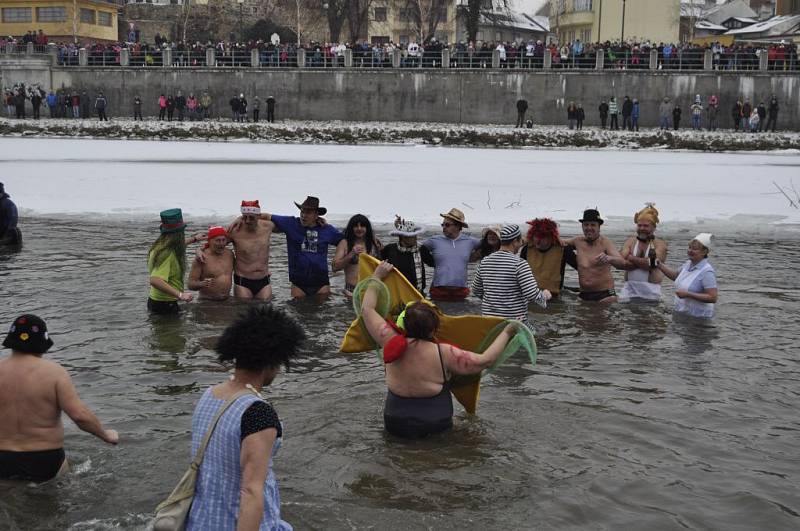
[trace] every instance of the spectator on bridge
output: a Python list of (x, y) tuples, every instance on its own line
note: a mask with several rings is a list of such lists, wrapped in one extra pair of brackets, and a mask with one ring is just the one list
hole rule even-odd
[(24, 87), (19, 87), (14, 97), (14, 101), (16, 117), (18, 119), (25, 119), (25, 105), (26, 99), (25, 91)]
[(610, 99), (608, 106), (609, 107), (610, 123), (610, 130), (619, 130), (618, 119), (618, 114), (619, 112), (618, 105), (614, 96), (613, 95)]
[(682, 109), (681, 109), (679, 104), (677, 102), (672, 111), (672, 115), (673, 125), (674, 130), (679, 130), (682, 113)]
[(577, 122), (578, 117), (577, 114), (577, 107), (573, 101), (570, 101), (567, 108), (568, 127), (571, 130), (575, 129)]
[(57, 118), (57, 108), (56, 110), (57, 102), (57, 96), (52, 90), (48, 93), (46, 101), (49, 109), (50, 114), (50, 118)]
[(266, 100), (267, 120), (270, 123), (274, 123), (275, 119), (275, 108), (276, 100), (271, 94)]
[(170, 94), (167, 98), (166, 105), (167, 105), (166, 109), (167, 113), (167, 121), (171, 122), (173, 119), (175, 106), (175, 102), (174, 97)]
[(178, 90), (174, 101), (176, 110), (178, 111), (178, 121), (184, 121), (184, 116), (186, 105), (186, 99), (183, 95), (181, 90)]
[(598, 108), (601, 124), (601, 128), (605, 130), (609, 112), (609, 104), (604, 100), (602, 100)]
[(71, 109), (73, 118), (77, 119), (80, 118), (80, 96), (76, 91), (70, 96), (71, 104), (72, 108)]
[(749, 132), (756, 133), (759, 129), (760, 118), (757, 109), (753, 109), (750, 116), (749, 121)]
[(750, 131), (750, 117), (752, 114), (753, 109), (751, 104), (749, 98), (745, 98), (744, 102), (742, 106), (741, 114), (742, 126), (742, 131), (745, 132)]
[(528, 109), (528, 103), (526, 99), (518, 99), (516, 103), (517, 111), (518, 112), (516, 124), (515, 128), (523, 128), (525, 121), (525, 116)]
[(703, 108), (698, 94), (694, 102), (691, 106), (692, 126), (692, 130), (701, 130), (701, 120)]
[(583, 108), (581, 103), (578, 103), (577, 108), (577, 130), (582, 130), (583, 126), (583, 122), (585, 121), (585, 112)]
[(638, 99), (633, 99), (631, 117), (631, 129), (638, 132), (639, 130), (640, 105)]
[(239, 98), (234, 95), (229, 101), (229, 103), (231, 110), (232, 121), (237, 122), (239, 121)]
[(766, 125), (767, 110), (764, 102), (762, 100), (756, 108), (758, 118), (759, 118), (757, 131), (761, 132), (766, 130), (765, 124)]
[(716, 95), (712, 95), (709, 99), (709, 103), (706, 111), (707, 113), (707, 129), (711, 131), (716, 131), (718, 126), (718, 100)]
[(258, 95), (256, 95), (253, 100), (253, 121), (254, 123), (258, 123), (259, 119), (260, 107), (261, 104), (260, 99)]
[(239, 97), (238, 108), (239, 112), (238, 119), (239, 122), (248, 122), (247, 117), (248, 103), (243, 93), (241, 93)]
[(83, 90), (80, 97), (80, 104), (81, 108), (80, 110), (82, 119), (88, 119), (90, 115), (90, 102), (88, 94), (86, 90)]
[(30, 97), (32, 107), (33, 115), (33, 119), (40, 119), (40, 107), (42, 103), (42, 96), (40, 91), (37, 87), (33, 92)]
[(134, 120), (136, 121), (137, 119), (142, 122), (142, 115), (141, 110), (142, 102), (140, 96), (137, 94), (134, 98)]
[(737, 100), (733, 107), (732, 106), (731, 114), (733, 121), (735, 131), (738, 131), (740, 127), (743, 113), (743, 105), (741, 100)]
[(198, 119), (198, 110), (199, 104), (197, 98), (191, 92), (187, 100), (187, 110), (189, 117), (189, 121), (194, 121)]
[(625, 130), (632, 130), (631, 117), (633, 109), (633, 104), (631, 100), (628, 95), (626, 95), (623, 102), (622, 109), (623, 124), (622, 129)]
[(165, 119), (166, 113), (167, 104), (167, 100), (166, 96), (162, 93), (158, 99), (159, 111), (159, 121), (163, 121)]
[(199, 103), (200, 107), (201, 119), (205, 120), (211, 118), (211, 109), (212, 101), (210, 96), (206, 90), (201, 97)]

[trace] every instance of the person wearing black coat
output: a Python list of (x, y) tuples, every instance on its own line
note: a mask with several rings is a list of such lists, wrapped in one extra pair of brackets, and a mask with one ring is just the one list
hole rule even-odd
[(601, 124), (601, 128), (605, 130), (609, 112), (609, 107), (606, 101), (602, 101), (598, 108)]
[(31, 95), (30, 99), (33, 111), (33, 119), (40, 119), (40, 108), (42, 101), (42, 97), (38, 90), (37, 90)]
[(273, 96), (269, 96), (266, 100), (267, 120), (270, 123), (274, 123), (275, 119), (275, 107), (276, 101)]
[(582, 130), (584, 119), (585, 121), (585, 112), (582, 106), (583, 105), (579, 103), (576, 111), (577, 121), (577, 130)]
[(167, 107), (166, 106), (167, 115), (167, 121), (172, 121), (174, 113), (175, 105), (175, 100), (171, 94), (167, 98), (167, 103), (166, 101)]
[(767, 113), (768, 119), (764, 128), (765, 131), (769, 129), (770, 125), (772, 126), (772, 132), (775, 132), (777, 118), (779, 109), (778, 102), (775, 96), (773, 95), (770, 101)]
[(767, 114), (767, 110), (765, 105), (763, 101), (759, 103), (756, 109), (759, 119), (757, 130), (759, 132), (766, 131), (765, 122)]
[(229, 104), (231, 108), (232, 116), (232, 121), (238, 122), (239, 114), (239, 98), (235, 96), (229, 100)]
[(14, 102), (16, 114), (16, 119), (25, 119), (25, 105), (26, 97), (23, 88), (19, 88), (17, 92), (14, 97)]
[(677, 104), (673, 109), (672, 113), (674, 130), (678, 130), (679, 129), (682, 111), (680, 107)]
[(184, 95), (179, 90), (175, 98), (175, 107), (178, 112), (178, 121), (183, 121), (184, 117), (184, 113), (186, 106), (186, 99)]
[(518, 114), (515, 128), (520, 128), (524, 127), (525, 121), (525, 116), (528, 108), (528, 104), (527, 100), (523, 99), (519, 99), (516, 103)]
[(623, 121), (622, 130), (633, 130), (631, 118), (633, 109), (633, 104), (631, 99), (626, 94), (622, 107), (622, 113)]

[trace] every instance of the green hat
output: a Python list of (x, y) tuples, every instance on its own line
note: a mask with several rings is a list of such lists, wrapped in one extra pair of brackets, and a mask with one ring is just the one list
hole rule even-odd
[(160, 230), (162, 234), (182, 231), (185, 229), (186, 225), (183, 220), (181, 209), (177, 208), (162, 211), (160, 214), (161, 222)]

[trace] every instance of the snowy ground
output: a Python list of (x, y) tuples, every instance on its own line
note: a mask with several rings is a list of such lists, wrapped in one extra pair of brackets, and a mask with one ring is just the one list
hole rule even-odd
[(544, 215), (565, 221), (569, 231), (578, 230), (576, 220), (585, 208), (597, 206), (609, 222), (607, 226), (631, 227), (631, 216), (649, 201), (655, 202), (666, 225), (681, 222), (713, 228), (727, 225), (767, 230), (782, 225), (800, 223), (800, 214), (776, 188), (777, 184), (790, 191), (800, 167), (800, 158), (793, 154), (698, 153), (688, 152), (586, 150), (493, 150), (418, 146), (285, 145), (256, 143), (146, 142), (74, 139), (0, 138), (0, 176), (24, 215), (51, 216), (55, 215), (106, 216), (157, 220), (159, 210), (177, 206), (200, 225), (208, 219), (228, 219), (237, 213), (241, 199), (260, 199), (265, 211), (288, 214), (297, 213), (293, 203), (315, 194), (329, 210), (328, 218), (339, 225), (357, 211), (367, 214), (377, 223), (390, 223), (396, 214), (438, 227), (440, 213), (456, 206), (464, 211), (471, 224), (517, 222)]
[(0, 136), (34, 136), (133, 139), (217, 140), (222, 141), (238, 140), (276, 143), (395, 144), (418, 144), (452, 146), (495, 147), (687, 150), (706, 151), (747, 151), (800, 150), (800, 133), (790, 132), (751, 134), (736, 133), (728, 130), (715, 132), (684, 130), (661, 132), (657, 129), (643, 129), (639, 132), (612, 131), (591, 127), (579, 132), (556, 126), (535, 126), (531, 129), (516, 129), (507, 125), (476, 125), (400, 122), (322, 122), (286, 120), (275, 123), (240, 124), (225, 120), (201, 122), (161, 122), (153, 120), (135, 122), (127, 118), (113, 118), (109, 121), (61, 119), (23, 120), (0, 119)]

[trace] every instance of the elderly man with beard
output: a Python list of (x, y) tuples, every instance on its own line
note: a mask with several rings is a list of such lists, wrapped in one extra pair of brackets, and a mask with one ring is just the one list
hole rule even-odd
[(234, 256), (231, 250), (227, 248), (228, 238), (226, 230), (218, 226), (209, 228), (207, 236), (207, 243), (201, 251), (205, 259), (203, 262), (197, 259), (193, 262), (188, 279), (188, 288), (192, 290), (199, 290), (201, 297), (214, 300), (224, 300), (228, 298), (231, 289), (234, 266)]
[(600, 227), (604, 222), (597, 209), (586, 209), (580, 221), (584, 236), (572, 238), (564, 243), (575, 247), (577, 255), (578, 271), (580, 290), (579, 296), (583, 301), (594, 302), (612, 303), (618, 300), (614, 287), (614, 280), (610, 271), (611, 266), (621, 269), (627, 268), (627, 262), (620, 254), (613, 242), (600, 234)]
[(619, 294), (620, 301), (626, 302), (633, 299), (656, 301), (661, 300), (661, 283), (663, 279), (663, 274), (657, 267), (657, 263), (666, 261), (667, 245), (664, 240), (655, 237), (656, 226), (659, 222), (659, 214), (653, 203), (647, 203), (644, 209), (635, 214), (634, 219), (637, 229), (636, 235), (628, 238), (622, 247), (621, 254), (627, 262), (625, 277), (625, 283)]
[(559, 232), (557, 225), (553, 220), (546, 218), (538, 218), (526, 223), (531, 226), (527, 234), (527, 243), (520, 252), (520, 257), (528, 263), (537, 283), (540, 288), (549, 290), (553, 298), (557, 298), (563, 286), (565, 268), (568, 263), (573, 269), (577, 269), (577, 261), (574, 246), (560, 246)]

